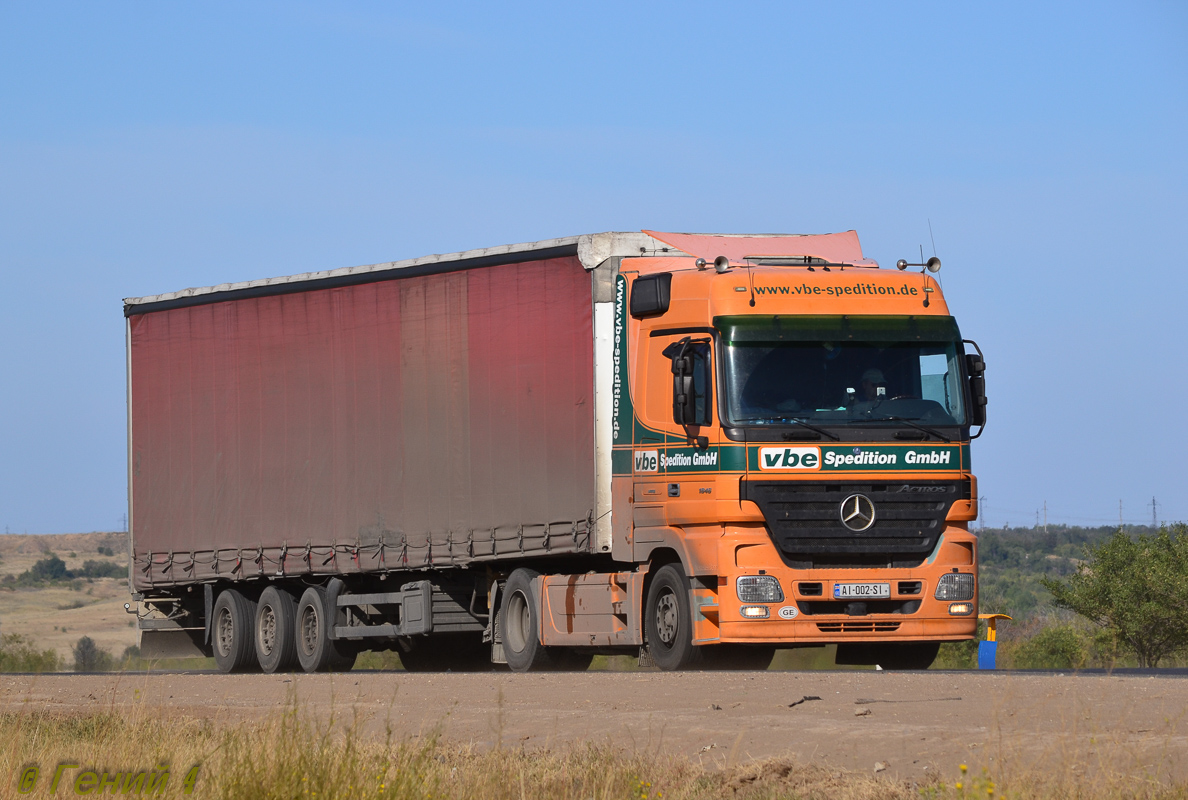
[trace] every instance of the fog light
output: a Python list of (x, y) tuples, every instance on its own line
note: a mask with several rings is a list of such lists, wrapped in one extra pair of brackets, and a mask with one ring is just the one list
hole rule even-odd
[(954, 603), (949, 605), (949, 611), (950, 615), (961, 616), (967, 616), (971, 614), (973, 610), (973, 607), (971, 603)]
[(785, 599), (783, 591), (776, 577), (768, 575), (739, 576), (736, 581), (736, 590), (739, 600), (745, 603), (772, 603), (781, 602)]
[(770, 612), (768, 606), (751, 605), (753, 606), (742, 606), (739, 611), (744, 618), (759, 619), (764, 619), (769, 617)]
[(974, 596), (974, 575), (969, 573), (947, 573), (942, 576), (938, 582), (934, 595), (935, 599), (943, 601), (965, 601), (972, 600)]

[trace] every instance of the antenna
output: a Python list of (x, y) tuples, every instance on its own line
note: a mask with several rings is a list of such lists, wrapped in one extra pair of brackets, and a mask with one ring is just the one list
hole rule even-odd
[(1152, 527), (1157, 530), (1158, 528), (1157, 507), (1158, 505), (1155, 496), (1153, 496), (1150, 505), (1152, 509)]
[(1043, 506), (1043, 517), (1044, 521), (1043, 524), (1045, 533), (1049, 532), (1048, 531), (1048, 513), (1046, 499)]
[(919, 245), (920, 253), (920, 260), (922, 264), (924, 261), (923, 253), (922, 244)]
[(1123, 519), (1123, 502), (1121, 498), (1119, 501), (1119, 526), (1120, 530), (1124, 526)]
[(932, 244), (932, 248), (935, 256), (937, 256), (935, 241), (932, 230), (931, 225), (930, 219), (928, 219), (928, 223), (930, 238)]
[(986, 495), (983, 495), (978, 498), (979, 505), (980, 529), (984, 534), (986, 522)]

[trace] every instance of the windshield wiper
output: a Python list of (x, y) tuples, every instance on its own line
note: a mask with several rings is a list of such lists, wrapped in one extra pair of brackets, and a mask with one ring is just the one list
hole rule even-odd
[(830, 438), (836, 441), (840, 441), (840, 437), (833, 433), (827, 430), (809, 423), (802, 418), (798, 417), (767, 417), (761, 418), (753, 417), (740, 420), (740, 422), (756, 422), (785, 423), (790, 422), (798, 424), (810, 430), (822, 435)]
[(846, 423), (849, 424), (864, 422), (890, 421), (901, 422), (915, 429), (938, 438), (947, 444), (953, 441), (934, 429), (923, 426), (918, 424), (911, 419), (897, 416), (888, 415), (879, 417), (870, 417), (866, 419), (852, 420), (847, 420)]

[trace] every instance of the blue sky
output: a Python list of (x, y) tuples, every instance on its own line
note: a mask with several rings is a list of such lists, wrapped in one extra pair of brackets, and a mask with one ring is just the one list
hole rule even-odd
[(116, 529), (126, 508), (123, 297), (601, 230), (773, 231), (807, 233), (857, 229), (868, 255), (884, 264), (930, 252), (930, 219), (946, 295), (966, 335), (979, 341), (989, 361), (990, 424), (973, 451), (989, 525), (1030, 525), (1046, 500), (1052, 522), (1095, 524), (1118, 519), (1149, 522), (1155, 495), (1161, 519), (1188, 519), (1188, 357), (1184, 356), (1188, 217), (1188, 7), (1181, 3), (819, 4), (408, 4), (0, 3), (0, 523), (16, 533)]

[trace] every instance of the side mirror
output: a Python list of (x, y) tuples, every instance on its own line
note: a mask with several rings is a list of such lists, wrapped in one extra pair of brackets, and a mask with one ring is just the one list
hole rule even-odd
[(986, 407), (988, 403), (984, 376), (985, 368), (985, 362), (980, 353), (966, 355), (966, 364), (969, 375), (969, 386), (971, 403), (970, 416), (970, 424), (982, 427), (986, 425)]
[(693, 373), (693, 359), (691, 355), (686, 354), (673, 357), (671, 369), (673, 376), (673, 419), (676, 424), (684, 426), (699, 424), (696, 420), (696, 396)]

